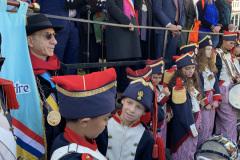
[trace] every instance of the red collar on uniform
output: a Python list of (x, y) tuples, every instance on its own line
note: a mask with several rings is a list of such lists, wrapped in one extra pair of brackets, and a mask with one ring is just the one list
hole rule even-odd
[[(122, 112), (123, 111), (117, 111), (113, 116), (114, 120), (118, 122), (119, 124), (123, 125), (122, 120), (121, 122), (120, 116)], [(129, 125), (128, 127), (135, 127), (140, 124), (140, 119), (138, 119), (138, 120)]]
[(76, 133), (70, 129), (66, 126), (65, 128), (64, 137), (71, 143), (76, 143), (81, 146), (86, 147), (92, 150), (96, 151), (97, 149), (97, 145), (95, 141), (96, 140), (90, 140), (88, 141), (84, 139)]

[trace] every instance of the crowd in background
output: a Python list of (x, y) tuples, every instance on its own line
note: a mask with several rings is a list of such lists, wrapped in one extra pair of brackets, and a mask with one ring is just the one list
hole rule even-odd
[[(46, 135), (48, 144), (47, 149), (48, 158), (50, 157), (53, 141), (65, 125), (60, 123), (55, 127), (47, 122), (47, 117), (50, 112), (49, 107), (53, 105), (47, 102), (48, 98), (54, 98), (58, 93), (55, 86), (50, 80), (51, 76), (65, 75), (66, 68), (63, 63), (68, 64), (87, 62), (100, 62), (104, 59), (109, 62), (122, 61), (141, 60), (165, 58), (161, 68), (167, 69), (170, 69), (176, 63), (175, 73), (169, 84), (169, 90), (166, 91), (158, 90), (171, 97), (170, 104), (172, 110), (165, 118), (166, 110), (163, 114), (161, 121), (165, 121), (159, 126), (165, 126), (164, 130), (166, 134), (166, 118), (170, 120), (173, 112), (172, 126), (175, 130), (175, 134), (172, 146), (172, 159), (181, 159), (182, 156), (188, 156), (192, 159), (199, 144), (196, 133), (198, 129), (202, 128), (202, 120), (201, 116), (206, 116), (209, 110), (214, 111), (220, 104), (221, 98), (214, 100), (213, 95), (209, 95), (213, 99), (211, 103), (202, 104), (202, 111), (198, 107), (194, 109), (194, 104), (199, 105), (197, 94), (201, 92), (199, 81), (204, 81), (204, 73), (208, 74), (207, 70), (195, 67), (196, 65), (208, 68), (214, 78), (205, 77), (212, 84), (212, 78), (217, 85), (218, 80), (222, 80), (226, 82), (227, 80), (221, 79), (221, 74), (229, 74), (223, 66), (224, 58), (220, 57), (228, 45), (226, 41), (236, 42), (236, 34), (229, 41), (227, 33), (223, 39), (217, 34), (210, 34), (236, 30), (236, 26), (231, 23), (231, 4), (232, 0), (200, 0), (196, 2), (192, 0), (136, 0), (132, 1), (120, 0), (108, 0), (103, 3), (93, 1), (35, 0), (41, 6), (40, 13), (55, 15), (74, 18), (82, 18), (87, 19), (88, 15), (87, 7), (91, 6), (90, 20), (129, 25), (129, 28), (125, 28), (109, 26), (103, 26), (95, 24), (90, 24), (90, 31), (86, 23), (49, 18), (51, 23), (42, 28), (35, 30), (33, 24), (37, 23), (35, 18), (28, 17), (27, 34), (27, 40), (33, 69), (43, 106), (43, 115), (45, 118)], [(199, 33), (197, 42), (203, 43), (196, 50), (203, 48), (202, 51), (204, 55), (208, 53), (207, 47), (211, 48), (210, 55), (204, 61), (210, 64), (201, 64), (200, 52), (195, 63), (195, 53), (188, 53), (182, 56), (183, 51), (180, 47), (188, 44), (188, 33), (180, 32), (183, 30), (189, 30), (194, 27), (196, 21), (202, 21), (198, 31), (209, 32), (209, 34), (204, 33)], [(129, 84), (129, 70), (124, 66), (119, 66), (114, 68), (117, 74), (117, 89), (118, 93), (117, 98), (120, 98)], [(178, 91), (182, 89), (177, 86), (183, 86), (187, 89), (187, 98), (176, 102), (171, 91)], [(160, 30), (138, 29), (130, 26), (134, 25), (163, 27), (173, 29), (167, 32), (167, 40), (165, 43), (165, 30)], [(39, 49), (47, 45), (39, 42), (48, 40), (54, 49), (54, 54), (42, 56), (40, 53), (45, 52)], [(214, 54), (213, 50), (220, 47), (216, 63), (217, 69), (212, 59)], [(216, 128), (216, 132), (223, 133), (221, 130), (221, 109), (219, 109), (218, 121), (220, 128)], [(236, 142), (237, 135), (235, 131), (233, 136), (232, 133), (225, 133)], [(37, 15), (38, 19), (43, 23), (48, 20), (43, 15)], [(210, 92), (219, 92), (224, 93), (221, 89), (226, 89), (219, 85), (215, 91), (213, 91), (211, 87)], [(177, 124), (181, 121), (188, 126), (188, 131)], [(68, 123), (75, 123), (71, 116), (65, 115)], [(196, 150), (186, 155), (183, 149), (194, 149)], [(186, 107), (186, 112), (179, 111), (178, 104), (182, 107)], [(89, 51), (87, 44), (88, 31), (90, 38)], [(70, 74), (79, 74), (77, 70), (70, 70)], [(190, 114), (192, 119), (180, 119), (182, 115), (185, 118)], [(236, 118), (234, 118), (234, 130), (236, 130)], [(222, 107), (229, 107), (228, 101), (225, 106), (221, 102)], [(197, 71), (203, 74), (200, 80)], [(206, 109), (206, 115), (202, 114), (209, 105), (211, 109)], [(130, 66), (133, 70), (137, 70), (137, 66)], [(155, 61), (148, 64), (153, 68)], [(212, 134), (214, 119), (210, 128)], [(127, 95), (127, 98), (134, 90), (133, 88)], [(187, 138), (185, 137), (186, 131), (190, 132)], [(147, 106), (146, 111), (150, 111), (151, 107)], [(164, 54), (163, 49), (166, 42), (166, 49)], [(99, 69), (90, 69), (90, 72), (96, 71)], [(240, 82), (240, 78), (236, 78), (236, 82)], [(182, 78), (179, 85), (178, 77)], [(161, 72), (155, 74), (164, 74), (162, 69)], [(56, 81), (59, 78), (55, 77), (56, 83), (61, 83)], [(123, 104), (129, 101), (122, 100)], [(234, 109), (231, 114), (235, 116)], [(161, 136), (166, 144), (166, 135), (165, 139)], [(201, 98), (206, 98), (204, 93)], [(188, 89), (194, 87), (194, 91)], [(63, 114), (68, 113), (67, 109)], [(231, 84), (235, 83), (229, 80)], [(197, 100), (193, 102), (194, 97)], [(54, 99), (56, 102), (60, 99)], [(189, 109), (190, 105), (193, 110)], [(172, 60), (175, 55), (174, 62)], [(189, 144), (194, 146), (191, 148)], [(215, 67), (210, 66), (214, 64)]]

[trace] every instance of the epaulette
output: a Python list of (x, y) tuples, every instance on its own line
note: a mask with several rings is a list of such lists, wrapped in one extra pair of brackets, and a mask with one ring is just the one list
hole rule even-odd
[(82, 160), (93, 160), (92, 156), (86, 153), (83, 153), (81, 157)]
[(176, 81), (176, 85), (172, 90), (172, 99), (173, 103), (177, 104), (181, 104), (185, 102), (186, 102), (187, 99), (186, 94), (186, 89), (187, 88), (183, 87), (183, 83), (182, 78), (177, 78)]
[(175, 66), (174, 65), (171, 69), (167, 70), (165, 70), (164, 74), (163, 81), (165, 84), (169, 84), (170, 81), (174, 74), (174, 71), (178, 68)]

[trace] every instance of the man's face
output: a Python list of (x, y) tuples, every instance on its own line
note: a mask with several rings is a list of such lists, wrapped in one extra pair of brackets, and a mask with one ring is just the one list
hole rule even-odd
[(52, 35), (55, 35), (55, 31), (51, 28), (47, 28), (49, 29), (46, 29), (38, 31), (27, 37), (29, 49), (32, 54), (41, 59), (44, 60), (48, 57), (51, 56), (53, 56), (54, 52), (55, 44), (56, 46), (57, 42), (54, 36)]

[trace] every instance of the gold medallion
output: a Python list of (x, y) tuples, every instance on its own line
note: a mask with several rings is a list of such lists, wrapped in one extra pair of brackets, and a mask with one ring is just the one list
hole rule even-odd
[(197, 98), (198, 101), (201, 101), (202, 97), (201, 94), (198, 93), (196, 98)]
[(212, 80), (214, 77), (213, 73), (212, 75), (211, 73), (208, 77), (208, 80)]
[(47, 118), (47, 122), (50, 124), (48, 125), (55, 126), (59, 124), (61, 120), (61, 116), (59, 112), (57, 111), (52, 111), (48, 113)]

